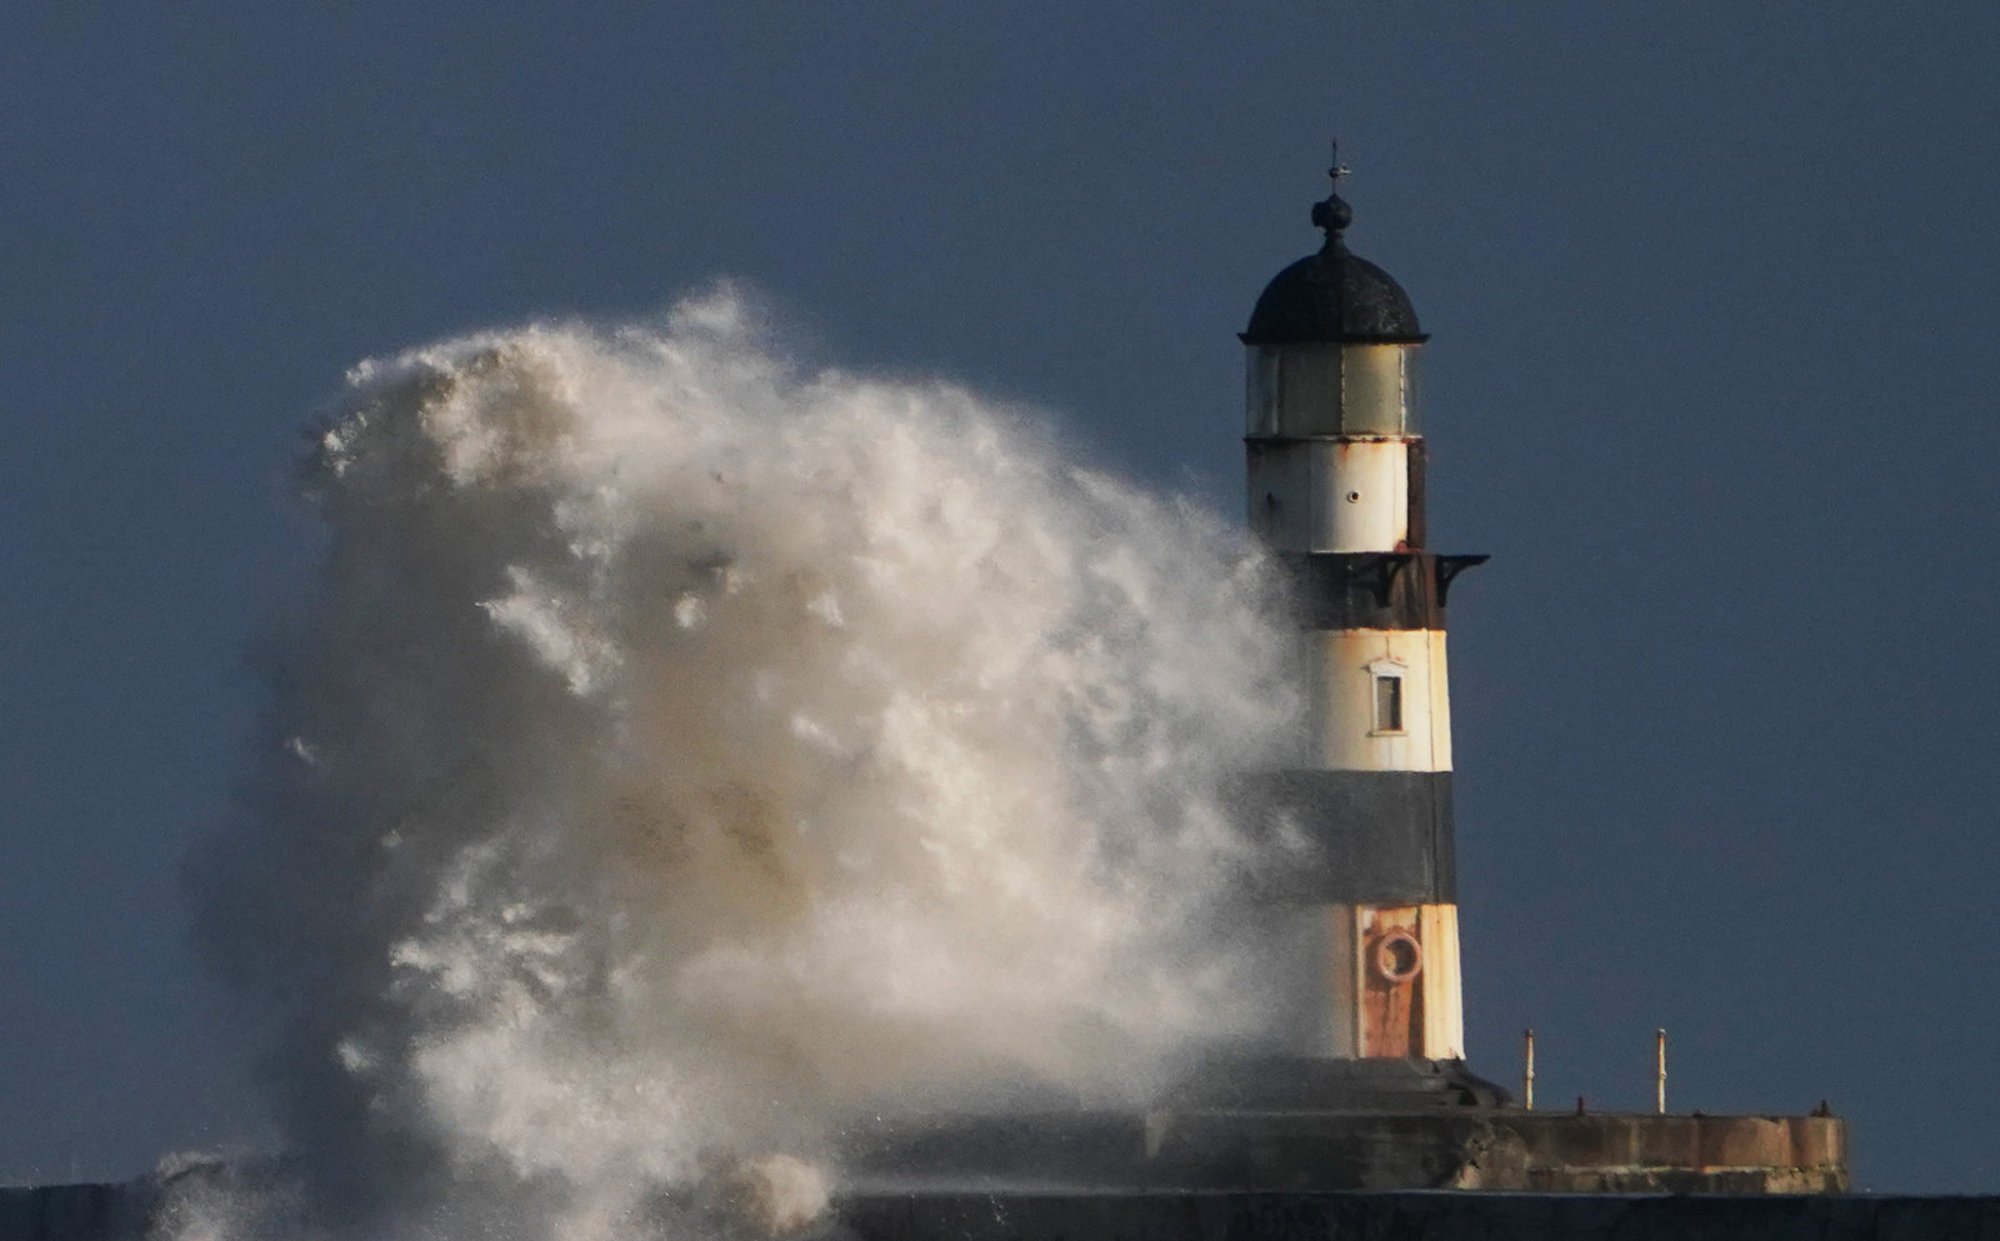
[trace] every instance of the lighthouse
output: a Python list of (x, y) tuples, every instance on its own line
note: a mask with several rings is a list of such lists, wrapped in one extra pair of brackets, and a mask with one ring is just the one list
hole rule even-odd
[(1453, 836), (1445, 607), (1455, 577), (1487, 557), (1430, 551), (1425, 511), (1427, 452), (1417, 398), (1417, 362), (1426, 339), (1408, 295), (1383, 269), (1351, 252), (1344, 237), (1354, 215), (1337, 190), (1346, 171), (1335, 158), (1332, 193), (1312, 209), (1312, 223), (1325, 233), (1321, 249), (1278, 272), (1259, 297), (1241, 339), (1247, 350), (1246, 432), (1248, 523), (1254, 535), (1287, 572), (1307, 706), (1291, 752), (1257, 779), (1263, 811), (1309, 859), (1267, 886), (1262, 922), (1281, 1016), (1273, 1050), (1296, 1058), (1462, 1060), (1465, 1056)]
[[(1488, 558), (1431, 551), (1425, 513), (1427, 446), (1418, 417), (1417, 361), (1426, 339), (1408, 295), (1385, 271), (1348, 250), (1349, 209), (1334, 161), (1334, 191), (1312, 209), (1324, 244), (1269, 280), (1245, 328), (1248, 524), (1281, 574), (1305, 709), (1279, 752), (1222, 785), (1225, 802), (1252, 848), (1232, 852), (1231, 897), (1215, 925), (1261, 974), (1257, 1029), (1197, 1049), (1140, 1109), (1079, 1105), (963, 1118), (870, 1136), (847, 1166), (886, 1173), (885, 1219), (937, 1221), (935, 1232), (893, 1234), (902, 1241), (965, 1233), (965, 1221), (996, 1210), (995, 1184), (1035, 1187), (1012, 1201), (1004, 1227), (1022, 1236), (1057, 1237), (1111, 1229), (1137, 1235), (1312, 1235), (1401, 1226), (1434, 1209), (1437, 1235), (1546, 1235), (1572, 1208), (1552, 1194), (1660, 1195), (1662, 1236), (1723, 1218), (1688, 1205), (1696, 1194), (1819, 1194), (1847, 1189), (1846, 1124), (1823, 1105), (1811, 1115), (1668, 1114), (1659, 1093), (1652, 1112), (1533, 1110), (1465, 1063), (1454, 837), (1445, 606), (1457, 577)], [(1186, 1191), (1240, 1190), (1252, 1215), (1190, 1214)], [(1631, 1223), (1628, 1203), (1573, 1215), (1578, 1230)], [(1405, 1196), (1390, 1190), (1510, 1190), (1520, 1198)], [(945, 1190), (931, 1203), (907, 1190), (914, 1170)], [(1062, 1185), (1087, 1191), (1032, 1223), (1028, 1212), (1061, 1201)], [(1777, 1208), (1743, 1219), (1805, 1219), (1810, 1212)]]

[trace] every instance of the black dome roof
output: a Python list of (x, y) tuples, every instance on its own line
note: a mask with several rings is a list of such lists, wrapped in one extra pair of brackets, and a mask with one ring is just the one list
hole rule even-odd
[(1272, 279), (1258, 299), (1242, 339), (1251, 345), (1320, 342), (1416, 343), (1425, 340), (1408, 294), (1382, 268), (1347, 251), (1342, 235), (1352, 211), (1337, 194), (1314, 206), (1313, 222), (1327, 231), (1327, 241), (1320, 252), (1287, 266)]

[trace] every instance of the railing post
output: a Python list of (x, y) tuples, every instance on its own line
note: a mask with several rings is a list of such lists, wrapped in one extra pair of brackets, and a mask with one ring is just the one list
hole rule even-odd
[(1524, 1032), (1525, 1056), (1524, 1081), (1524, 1106), (1526, 1110), (1534, 1110), (1535, 1062), (1535, 1034), (1531, 1027)]
[(1656, 1113), (1664, 1115), (1666, 1111), (1667, 1056), (1666, 1043), (1666, 1030), (1660, 1027), (1656, 1032)]

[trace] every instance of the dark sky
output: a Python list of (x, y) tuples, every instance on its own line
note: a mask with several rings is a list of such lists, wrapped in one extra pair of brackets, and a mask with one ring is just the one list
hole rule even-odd
[(179, 2), (9, 4), (0, 10), (0, 1181), (136, 1173), (162, 1152), (258, 1133), (243, 1032), (228, 1029), (187, 943), (181, 857), (227, 802), (260, 696), (245, 649), (306, 568), (313, 535), (287, 494), (304, 424), (355, 359), (457, 330), (555, 313), (643, 314), (721, 274), (778, 298), (819, 357), (854, 366), (945, 374), (1050, 408), (1099, 461), (1235, 510), (1240, 483), (1241, 327), (1264, 279), (1318, 243), (1307, 222), (1334, 131), (1351, 166), (1352, 244), (1409, 289), (1425, 322), (1436, 544), (1495, 557), (1454, 593), (1453, 653), (1468, 1030), (1475, 1065), (1511, 1082), (1524, 1025), (1539, 1029), (1541, 1098), (1637, 1108), (1649, 1100), (1652, 1028), (1670, 1029), (1677, 1108), (1804, 1111), (1825, 1097), (1852, 1119), (1860, 1184), (1889, 1191), (1996, 1190), (2000, 994), (1995, 911), (2000, 504), (1995, 497), (2000, 258), (2000, 4), (1538, 4), (515, 4)]

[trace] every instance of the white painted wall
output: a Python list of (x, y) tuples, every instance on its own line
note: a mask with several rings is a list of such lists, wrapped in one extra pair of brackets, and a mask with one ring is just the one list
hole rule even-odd
[[(1344, 630), (1306, 632), (1311, 736), (1315, 739), (1313, 765), (1331, 770), (1436, 772), (1451, 770), (1452, 758), (1445, 633), (1441, 631)], [(1379, 671), (1403, 675), (1403, 730), (1399, 733), (1375, 730), (1375, 677)]]
[(1358, 1054), (1356, 950), (1354, 946), (1356, 907), (1348, 905), (1269, 906), (1261, 915), (1265, 920), (1259, 958), (1276, 1005), (1272, 1034), (1277, 1050), (1290, 1055), (1352, 1058)]
[(1422, 987), (1424, 1020), (1421, 1055), (1433, 1059), (1464, 1059), (1465, 1051), (1459, 932), (1456, 905), (1424, 905), (1419, 908), (1419, 938), (1423, 951), (1423, 969), (1417, 982)]
[(1360, 552), (1397, 550), (1409, 534), (1408, 439), (1324, 439), (1269, 442), (1257, 445), (1249, 456), (1248, 515), (1250, 528), (1273, 550), (1292, 552)]

